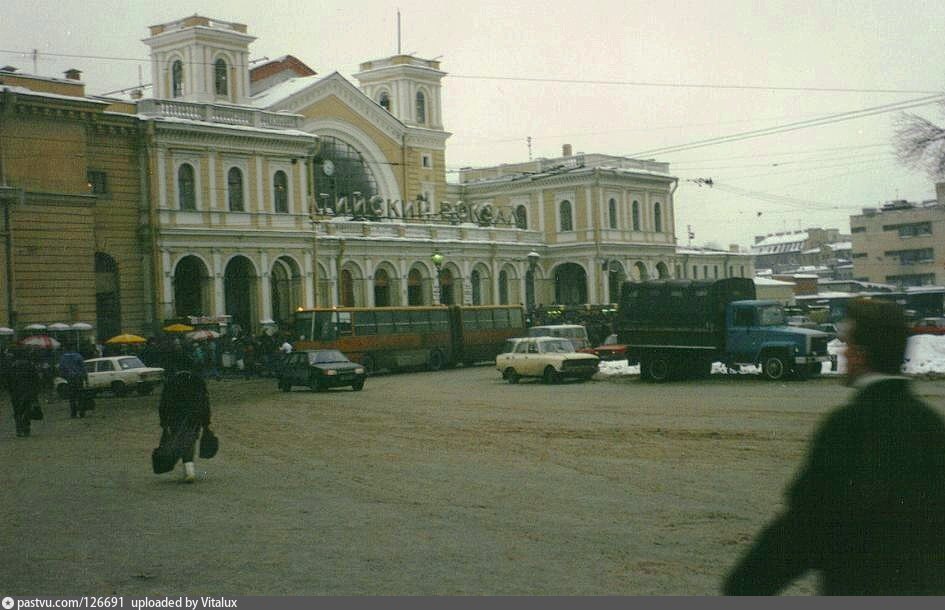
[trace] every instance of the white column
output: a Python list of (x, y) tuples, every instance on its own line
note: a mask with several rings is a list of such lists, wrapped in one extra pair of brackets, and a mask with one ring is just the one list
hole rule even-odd
[[(156, 152), (157, 164), (157, 175), (158, 197), (157, 208), (166, 208), (177, 207), (170, 205), (166, 188), (167, 181), (166, 164), (165, 155), (166, 157), (166, 149), (162, 147), (158, 147)], [(176, 175), (173, 177), (175, 185), (176, 183)]]
[(216, 170), (218, 154), (213, 150), (209, 150), (207, 155), (208, 163), (209, 208), (211, 210), (216, 210), (218, 207), (219, 200), (217, 196), (216, 183)]
[(593, 304), (598, 303), (597, 296), (597, 287), (600, 275), (594, 258), (588, 258), (586, 260), (588, 272), (587, 282), (588, 296), (588, 303)]
[(214, 315), (218, 316), (225, 315), (226, 311), (224, 291), (224, 270), (222, 266), (222, 256), (219, 251), (215, 250), (212, 255), (212, 268), (210, 272), (213, 279), (214, 291)]
[(269, 263), (268, 253), (264, 251), (260, 253), (260, 275), (261, 297), (260, 301), (262, 305), (260, 321), (272, 319), (271, 282), (271, 271)]
[(174, 313), (173, 276), (173, 269), (171, 265), (171, 256), (169, 250), (161, 249), (162, 265), (163, 295), (163, 318), (166, 319), (173, 317)]
[(249, 210), (253, 212), (260, 212), (269, 211), (266, 206), (265, 201), (265, 190), (266, 182), (263, 169), (263, 160), (261, 156), (256, 156), (257, 197), (256, 208)]
[(399, 283), (400, 297), (400, 305), (405, 307), (408, 303), (408, 273), (407, 262), (403, 257), (398, 260), (398, 269), (401, 280)]
[(493, 259), (491, 262), (491, 278), (492, 282), (491, 299), (491, 304), (499, 304), (500, 301), (499, 296), (499, 275), (500, 267), (499, 262)]
[(313, 308), (315, 304), (314, 284), (313, 281), (314, 277), (313, 272), (312, 257), (312, 253), (309, 251), (304, 253), (303, 258), (303, 262), (304, 270), (303, 274), (304, 280), (304, 306), (307, 308)]
[(340, 302), (340, 296), (338, 293), (338, 283), (337, 278), (340, 277), (340, 271), (337, 267), (337, 261), (335, 257), (330, 258), (329, 271), (331, 305), (337, 306)]
[(365, 260), (364, 268), (365, 270), (365, 276), (363, 284), (363, 288), (365, 292), (364, 297), (365, 307), (375, 307), (374, 290), (374, 264), (372, 259), (369, 258)]

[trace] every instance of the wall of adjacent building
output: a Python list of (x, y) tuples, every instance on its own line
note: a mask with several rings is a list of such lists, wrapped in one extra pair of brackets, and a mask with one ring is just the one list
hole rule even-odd
[[(920, 284), (945, 285), (945, 205), (938, 204), (921, 207), (870, 210), (863, 214), (851, 216), (853, 276), (857, 280), (906, 286)], [(920, 251), (929, 250), (929, 256), (922, 255), (915, 261), (903, 262), (903, 256), (895, 253), (906, 251)], [(927, 224), (930, 232), (919, 231), (911, 235), (908, 226)]]

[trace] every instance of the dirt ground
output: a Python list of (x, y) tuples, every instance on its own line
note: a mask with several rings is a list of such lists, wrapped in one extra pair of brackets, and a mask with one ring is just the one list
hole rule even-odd
[[(283, 395), (270, 379), (211, 381), (214, 427), (222, 442), (218, 457), (198, 463), (199, 482), (191, 486), (180, 482), (181, 473), (153, 476), (148, 457), (158, 438), (157, 397), (100, 398), (92, 417), (70, 421), (66, 404), (51, 397), (31, 439), (15, 439), (8, 400), (0, 399), (0, 595), (162, 594), (269, 595), (620, 595), (715, 594), (725, 573), (755, 533), (778, 509), (782, 490), (802, 458), (807, 439), (820, 416), (849, 395), (834, 379), (774, 384), (746, 377), (650, 385), (634, 377), (550, 386), (533, 383), (505, 385), (490, 366), (431, 373), (388, 375), (370, 378), (363, 392), (340, 389), (317, 394), (301, 388)], [(945, 381), (920, 381), (916, 388), (930, 402), (945, 411)], [(789, 589), (796, 594), (813, 592), (814, 580), (809, 577)]]

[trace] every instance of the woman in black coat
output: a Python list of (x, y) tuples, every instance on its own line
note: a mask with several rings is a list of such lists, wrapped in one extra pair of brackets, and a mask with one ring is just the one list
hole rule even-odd
[(159, 405), (159, 414), (162, 431), (161, 445), (172, 449), (175, 455), (179, 456), (184, 465), (184, 480), (189, 483), (195, 482), (194, 456), (196, 443), (202, 431), (209, 427), (211, 414), (207, 389), (203, 379), (189, 371), (180, 371), (175, 373), (165, 381)]

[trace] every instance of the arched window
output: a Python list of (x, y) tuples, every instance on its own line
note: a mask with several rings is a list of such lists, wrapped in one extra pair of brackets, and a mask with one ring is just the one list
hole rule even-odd
[(501, 270), (499, 274), (499, 304), (508, 304), (509, 298), (508, 273), (505, 270)]
[(418, 269), (415, 268), (410, 270), (407, 281), (408, 285), (408, 306), (418, 306), (423, 304), (423, 279), (421, 273)]
[(478, 270), (473, 270), (470, 278), (472, 293), (472, 305), (482, 305), (481, 282), (481, 276)]
[(609, 229), (617, 229), (617, 204), (615, 199), (611, 198), (608, 203), (609, 223)]
[(341, 306), (346, 307), (355, 307), (354, 290), (354, 279), (352, 273), (347, 268), (341, 271)]
[(563, 200), (560, 204), (559, 208), (560, 230), (563, 231), (573, 231), (573, 226), (571, 202), (567, 200)]
[(527, 208), (523, 205), (516, 207), (515, 216), (516, 227), (520, 229), (528, 229), (527, 214)]
[(640, 207), (638, 201), (632, 201), (632, 228), (635, 232), (640, 230)]
[(388, 273), (383, 269), (378, 269), (375, 274), (374, 279), (374, 305), (377, 307), (386, 307), (391, 305), (390, 292), (390, 282)]
[(419, 90), (416, 94), (416, 122), (419, 124), (425, 124), (426, 122), (425, 95)]
[(391, 112), (391, 103), (389, 95), (386, 91), (380, 93), (379, 99), (379, 103), (386, 111)]
[(181, 97), (183, 93), (183, 64), (179, 59), (173, 62), (171, 71), (172, 77), (172, 97)]
[(654, 203), (654, 230), (657, 232), (662, 232), (662, 225), (661, 206), (659, 202)]
[(185, 163), (179, 166), (178, 171), (178, 189), (179, 205), (181, 210), (196, 210), (195, 181), (194, 169), (192, 165)]
[(233, 167), (229, 169), (227, 176), (228, 197), (229, 211), (244, 211), (244, 203), (243, 190), (242, 173), (239, 168)]
[(226, 61), (221, 58), (216, 61), (214, 65), (214, 73), (215, 93), (219, 96), (228, 96), (229, 92), (228, 87), (228, 69)]
[(280, 170), (275, 173), (273, 178), (274, 200), (274, 208), (277, 213), (288, 213), (288, 182), (286, 173)]

